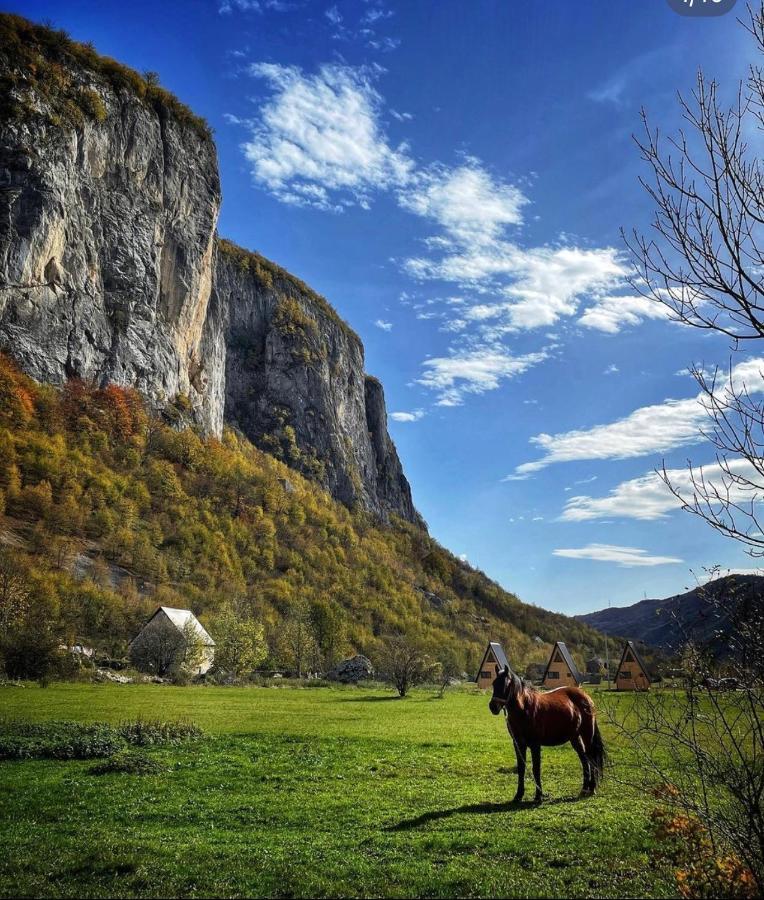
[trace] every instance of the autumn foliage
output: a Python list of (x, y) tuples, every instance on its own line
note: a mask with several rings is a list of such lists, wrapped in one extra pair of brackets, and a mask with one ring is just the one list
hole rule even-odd
[(660, 854), (673, 868), (680, 895), (689, 900), (696, 898), (756, 898), (759, 894), (753, 874), (735, 854), (727, 851), (712, 840), (711, 836), (698, 819), (681, 811), (677, 806), (676, 787), (665, 785), (655, 793), (666, 803), (655, 809), (652, 815), (660, 845)]
[[(129, 388), (70, 379), (60, 389), (35, 383), (0, 355), (0, 514), (12, 542), (9, 551), (26, 585), (29, 598), (9, 646), (28, 646), (44, 630), (52, 644), (81, 642), (111, 655), (125, 656), (128, 641), (158, 604), (192, 609), (210, 627), (234, 605), (241, 620), (262, 626), (269, 667), (323, 671), (342, 655), (357, 652), (376, 658), (389, 635), (414, 634), (423, 651), (435, 656), (450, 648), (461, 670), (476, 668), (488, 634), (511, 648), (516, 665), (548, 656), (550, 641), (564, 638), (583, 658), (599, 638), (584, 624), (526, 605), (436, 543), (425, 531), (399, 520), (383, 527), (362, 511), (350, 511), (315, 484), (231, 430), (218, 440), (178, 426), (172, 411), (149, 411), (138, 393)], [(298, 654), (289, 636), (304, 618), (311, 633)], [(437, 607), (426, 598), (433, 593), (441, 600)]]

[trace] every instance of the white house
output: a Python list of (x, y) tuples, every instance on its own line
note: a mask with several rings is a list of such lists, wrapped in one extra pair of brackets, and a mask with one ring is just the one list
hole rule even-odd
[(165, 607), (159, 607), (130, 644), (130, 657), (136, 667), (161, 675), (165, 674), (180, 661), (179, 656), (186, 651), (186, 639), (189, 633), (198, 635), (202, 646), (201, 660), (192, 670), (192, 674), (205, 674), (213, 665), (215, 643), (209, 634), (190, 610)]

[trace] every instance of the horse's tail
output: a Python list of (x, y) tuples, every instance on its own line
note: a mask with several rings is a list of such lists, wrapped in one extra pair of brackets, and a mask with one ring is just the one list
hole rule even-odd
[(586, 755), (588, 760), (592, 767), (595, 785), (600, 783), (604, 775), (604, 768), (607, 761), (607, 752), (598, 725), (595, 720), (593, 736)]

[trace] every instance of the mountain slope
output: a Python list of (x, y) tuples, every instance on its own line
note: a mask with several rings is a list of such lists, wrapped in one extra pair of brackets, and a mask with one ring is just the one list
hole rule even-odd
[(381, 385), (365, 374), (362, 342), (322, 297), (272, 262), (216, 237), (221, 195), (216, 150), (207, 125), (147, 75), (141, 75), (54, 30), (8, 14), (0, 17), (0, 345), (36, 380), (60, 385), (70, 378), (137, 388), (157, 411), (171, 403), (183, 421), (219, 438), (226, 423), (235, 424), (255, 443), (321, 484), (350, 508), (357, 504), (383, 520), (392, 514), (422, 526), (388, 429)]
[(81, 641), (119, 655), (139, 624), (157, 604), (193, 609), (214, 632), (215, 617), (225, 604), (234, 603), (244, 615), (263, 621), (274, 665), (289, 659), (289, 628), (306, 604), (318, 614), (332, 640), (322, 651), (322, 660), (356, 650), (376, 658), (383, 637), (402, 631), (416, 636), (434, 655), (449, 649), (464, 669), (474, 671), (488, 639), (501, 640), (514, 666), (547, 659), (553, 640), (566, 640), (580, 662), (601, 643), (601, 636), (584, 623), (525, 604), (438, 545), (424, 530), (397, 517), (385, 526), (360, 509), (352, 512), (315, 484), (252, 445), (244, 436), (228, 428), (220, 441), (153, 419), (137, 392), (112, 386), (101, 390), (71, 378), (62, 389), (36, 384), (0, 355), (0, 507), (4, 549), (0, 569), (20, 573), (31, 594), (25, 620), (34, 634), (49, 629), (57, 641)]
[(764, 576), (750, 575), (729, 575), (679, 595), (663, 599), (646, 599), (628, 607), (605, 609), (575, 617), (604, 633), (644, 642), (650, 646), (676, 652), (686, 641), (688, 636), (704, 644), (717, 644), (728, 622), (727, 617), (719, 614), (719, 603), (710, 601), (730, 602), (751, 601), (761, 604), (764, 600)]

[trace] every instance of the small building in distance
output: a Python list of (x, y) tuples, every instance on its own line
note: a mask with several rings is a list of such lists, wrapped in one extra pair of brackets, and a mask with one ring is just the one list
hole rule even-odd
[(494, 680), (498, 674), (504, 667), (509, 665), (505, 654), (501, 645), (497, 642), (489, 642), (482, 660), (475, 680), (478, 687), (482, 689), (491, 687)]
[(213, 665), (215, 643), (191, 610), (166, 607), (159, 607), (131, 642), (129, 648), (131, 662), (137, 668), (163, 677), (183, 662), (191, 642), (195, 644), (192, 663), (188, 674), (205, 674)]
[(534, 682), (540, 682), (544, 676), (546, 667), (544, 663), (532, 662), (526, 666), (525, 676), (527, 680)]
[(542, 686), (551, 689), (566, 686), (579, 686), (582, 680), (582, 676), (564, 642), (558, 641), (554, 646), (542, 680)]
[(586, 673), (589, 675), (604, 675), (607, 671), (607, 664), (602, 658), (597, 656), (586, 661)]
[(621, 658), (616, 671), (615, 680), (616, 691), (646, 691), (650, 689), (651, 679), (649, 672), (635, 646), (633, 641), (627, 641), (624, 646)]

